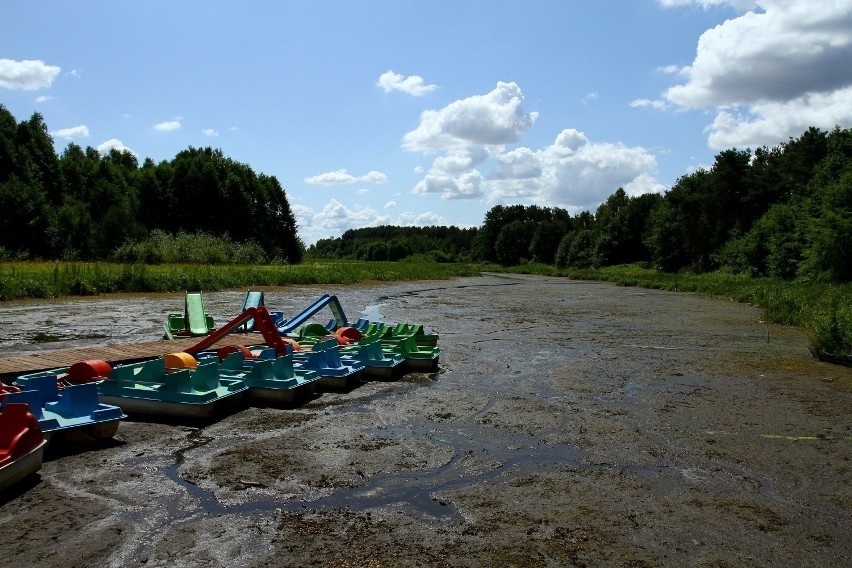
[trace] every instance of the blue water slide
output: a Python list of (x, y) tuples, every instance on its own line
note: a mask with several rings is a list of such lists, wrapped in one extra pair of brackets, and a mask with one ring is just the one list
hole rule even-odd
[(325, 294), (317, 300), (295, 317), (285, 322), (277, 328), (280, 334), (284, 334), (292, 332), (308, 321), (308, 320), (325, 307), (329, 307), (336, 321), (337, 327), (343, 327), (348, 325), (346, 317), (338, 299), (333, 295)]

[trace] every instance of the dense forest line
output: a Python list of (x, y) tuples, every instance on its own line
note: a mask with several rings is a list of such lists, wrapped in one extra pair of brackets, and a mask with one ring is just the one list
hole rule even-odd
[(173, 160), (156, 163), (146, 158), (141, 166), (132, 152), (113, 149), (103, 155), (91, 147), (84, 148), (72, 143), (58, 156), (41, 114), (19, 123), (4, 106), (0, 107), (0, 259), (44, 258), (70, 260), (112, 260), (121, 251), (123, 261), (158, 262), (164, 260), (156, 246), (129, 246), (135, 243), (159, 243), (182, 234), (217, 236), (215, 247), (230, 243), (246, 243), (266, 261), (300, 262), (304, 251), (285, 192), (275, 177), (257, 174), (248, 166), (225, 157), (220, 150), (189, 148), (177, 154)]
[(339, 238), (321, 241), (307, 251), (314, 257), (383, 260), (396, 260), (409, 252), (401, 243), (420, 242), (420, 250), (433, 250), (452, 260), (493, 262), (509, 266), (532, 262), (554, 264), (560, 268), (593, 268), (641, 262), (673, 273), (684, 269), (696, 272), (724, 270), (739, 274), (836, 282), (852, 281), (852, 130), (836, 128), (829, 133), (812, 127), (800, 136), (770, 149), (765, 147), (753, 151), (732, 149), (718, 153), (712, 166), (681, 177), (667, 193), (630, 196), (618, 188), (594, 213), (585, 211), (573, 216), (563, 209), (521, 205), (497, 206), (488, 211), (481, 227), (459, 236), (458, 247), (445, 240), (454, 227), (421, 229), (412, 227), (383, 227), (348, 231)]
[(339, 238), (322, 239), (308, 249), (307, 255), (314, 258), (383, 261), (396, 261), (406, 259), (422, 259), (438, 262), (472, 262), (478, 260), (473, 253), (473, 246), (477, 232), (476, 228), (463, 229), (453, 226), (402, 227), (386, 225), (382, 226), (348, 230)]
[(814, 128), (775, 147), (719, 152), (712, 166), (681, 177), (667, 193), (630, 196), (619, 188), (594, 211), (570, 215), (566, 209), (517, 205), (492, 207), (478, 228), (382, 226), (348, 230), (341, 237), (320, 240), (306, 252), (284, 191), (275, 177), (257, 174), (248, 166), (225, 157), (220, 150), (187, 148), (170, 161), (140, 163), (133, 153), (112, 149), (105, 154), (70, 143), (59, 156), (40, 114), (20, 123), (0, 104), (0, 259), (116, 260), (120, 262), (299, 263), (305, 254), (313, 258), (393, 261), (405, 259), (445, 262), (491, 262), (511, 266), (535, 261), (561, 268), (594, 268), (640, 262), (667, 271), (707, 272), (720, 269), (739, 274), (843, 282), (852, 281), (852, 130), (836, 128), (830, 132)]

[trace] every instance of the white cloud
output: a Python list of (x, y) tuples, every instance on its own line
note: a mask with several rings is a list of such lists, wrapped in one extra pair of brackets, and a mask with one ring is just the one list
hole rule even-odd
[(677, 74), (684, 74), (688, 73), (690, 68), (687, 66), (668, 65), (661, 67), (657, 68), (657, 71), (661, 72), (661, 73), (674, 75)]
[(36, 97), (35, 102), (41, 104), (47, 102), (53, 99), (55, 97), (42, 95), (43, 96), (40, 96)]
[(644, 99), (637, 99), (630, 102), (629, 105), (634, 108), (652, 108), (656, 110), (666, 110), (669, 106), (664, 100), (656, 99), (658, 100)]
[(626, 193), (630, 196), (637, 196), (652, 193), (658, 193), (662, 194), (669, 188), (660, 183), (652, 176), (646, 173), (641, 173), (630, 182), (627, 183), (622, 186)]
[(365, 195), (369, 193), (370, 191), (369, 189), (365, 188), (360, 188), (359, 190), (358, 188), (357, 194), (361, 195)]
[(381, 75), (376, 82), (385, 92), (398, 91), (402, 92), (415, 96), (422, 96), (437, 89), (439, 86), (432, 84), (425, 84), (422, 77), (415, 75), (407, 76), (407, 77), (389, 70)]
[(66, 73), (66, 76), (77, 79), (81, 78), (81, 71), (75, 68)]
[[(660, 187), (650, 172), (656, 168), (656, 158), (643, 148), (607, 143), (591, 143), (583, 133), (573, 129), (564, 129), (550, 146), (540, 150), (521, 147), (506, 151), (506, 144), (516, 141), (524, 131), (532, 126), (536, 113), (525, 114), (521, 107), (523, 95), (515, 83), (499, 83), (491, 93), (457, 101), (440, 110), (423, 112), (420, 127), (406, 135), (403, 146), (408, 150), (442, 152), (433, 162), (431, 168), (413, 188), (411, 193), (439, 195), (444, 199), (485, 199), (495, 202), (527, 200), (540, 205), (591, 210), (620, 187), (630, 186), (633, 191), (656, 191)], [(483, 174), (491, 164), (491, 173)]]
[[(291, 210), (296, 218), (300, 236), (307, 245), (315, 244), (320, 239), (339, 236), (347, 230), (381, 225), (418, 226), (445, 225), (445, 218), (431, 212), (414, 213), (409, 211), (402, 212), (395, 218), (389, 215), (382, 214), (369, 207), (357, 208), (351, 208), (332, 198), (319, 213), (311, 208), (304, 205), (296, 204), (291, 206)], [(387, 203), (384, 208), (389, 209), (397, 205), (392, 201)]]
[(589, 102), (599, 99), (599, 94), (596, 92), (590, 92), (582, 99), (582, 103), (585, 107)]
[(42, 60), (27, 60), (17, 61), (9, 59), (0, 59), (0, 87), (9, 89), (34, 90), (50, 87), (60, 71), (60, 67), (47, 65)]
[(482, 190), (483, 180), (482, 176), (478, 170), (474, 169), (457, 175), (449, 175), (438, 173), (429, 173), (413, 187), (412, 193), (419, 194), (439, 194), (444, 199), (469, 199), (478, 198), (484, 195)]
[(349, 229), (387, 224), (391, 224), (391, 216), (383, 215), (371, 208), (350, 209), (335, 199), (331, 199), (327, 205), (321, 211), (317, 212), (310, 208), (302, 205), (296, 205), (291, 208), (297, 220), (300, 237), (308, 244), (312, 244), (322, 238), (339, 235)]
[(179, 130), (182, 126), (180, 119), (174, 119), (176, 120), (165, 121), (154, 125), (153, 129), (160, 132), (169, 132)]
[(359, 177), (359, 181), (374, 183), (379, 184), (383, 184), (387, 182), (387, 175), (381, 172), (373, 170), (364, 175)]
[(167, 121), (156, 124), (153, 127), (154, 130), (161, 132), (168, 132), (175, 131), (181, 128), (181, 123), (180, 119), (174, 119), (176, 120)]
[(494, 201), (529, 199), (538, 204), (563, 207), (574, 211), (592, 210), (620, 187), (628, 188), (635, 193), (659, 190), (660, 185), (650, 173), (656, 168), (656, 158), (642, 147), (627, 147), (620, 143), (596, 143), (589, 141), (585, 134), (574, 129), (565, 129), (556, 138), (553, 144), (541, 150), (535, 151), (528, 148), (519, 148), (496, 157), (497, 165), (487, 181), (489, 198)]
[(528, 148), (522, 147), (503, 154), (496, 157), (497, 165), (490, 175), (490, 179), (528, 179), (541, 177), (542, 173), (542, 168), (536, 152), (534, 152)]
[(357, 178), (348, 173), (346, 169), (342, 169), (321, 174), (304, 179), (304, 182), (311, 185), (339, 185), (355, 183)]
[(373, 226), (388, 223), (391, 217), (383, 215), (371, 208), (365, 207), (358, 209), (350, 209), (336, 200), (332, 199), (323, 209), (320, 213), (314, 216), (314, 222), (319, 221), (321, 225), (325, 228), (336, 230), (344, 230), (355, 227)]
[(852, 84), (852, 44), (852, 0), (821, 3), (818, 10), (811, 1), (763, 0), (764, 13), (751, 12), (706, 31), (699, 40), (695, 59), (688, 73), (688, 83), (671, 87), (665, 95), (672, 102), (690, 108), (743, 104), (768, 100), (790, 100), (810, 93), (831, 91)]
[(89, 129), (84, 125), (80, 125), (72, 127), (58, 130), (50, 132), (53, 137), (71, 140), (78, 138), (84, 138), (89, 136)]
[(310, 177), (304, 179), (305, 183), (312, 185), (339, 185), (352, 184), (359, 181), (371, 183), (382, 184), (387, 181), (387, 175), (381, 172), (373, 170), (364, 175), (357, 177), (351, 174), (345, 169), (341, 169), (332, 172), (328, 172)]
[(216, 137), (219, 135), (219, 131), (215, 129), (210, 128), (206, 128), (201, 131), (204, 135), (211, 137)]
[(484, 149), (471, 148), (466, 150), (458, 150), (450, 154), (438, 157), (434, 159), (430, 172), (434, 174), (451, 175), (461, 174), (470, 170), (485, 161), (491, 155)]
[(439, 110), (427, 110), (422, 113), (418, 127), (404, 136), (403, 147), (408, 150), (424, 152), (424, 153), (462, 149), (472, 146), (495, 145), (502, 145), (516, 142), (522, 133), (532, 126), (539, 113), (533, 112), (528, 114), (523, 111), (522, 104), (524, 98), (520, 88), (513, 82), (508, 83), (498, 82), (494, 90), (484, 95), (476, 95), (466, 99), (458, 100)]
[(697, 5), (707, 9), (718, 6), (729, 6), (739, 10), (746, 10), (754, 8), (759, 2), (756, 0), (657, 0), (663, 7), (677, 7), (682, 6)]
[(397, 224), (403, 226), (425, 226), (446, 225), (446, 222), (444, 218), (431, 212), (425, 212), (417, 214), (410, 212), (405, 212), (398, 215)]
[(133, 150), (128, 147), (121, 141), (117, 139), (113, 138), (102, 143), (96, 147), (97, 151), (102, 155), (108, 154), (111, 149), (115, 149), (119, 151), (128, 151), (135, 156), (139, 157)]
[(791, 137), (798, 137), (811, 126), (817, 126), (829, 130), (836, 125), (852, 126), (852, 86), (828, 93), (814, 93), (788, 101), (777, 102), (773, 101), (757, 103), (749, 106), (747, 110), (733, 108), (719, 110), (712, 124), (705, 129), (709, 134), (708, 143), (711, 148), (722, 149), (734, 147), (754, 149), (763, 145), (773, 146)]
[(707, 128), (709, 145), (714, 148), (730, 147), (731, 143), (742, 146), (774, 145), (801, 134), (809, 125), (831, 130), (835, 125), (849, 126), (852, 122), (849, 100), (852, 81), (852, 0), (837, 0), (816, 3), (805, 0), (778, 0), (695, 2), (683, 0), (659, 0), (663, 6), (727, 4), (736, 8), (752, 10), (704, 32), (698, 42), (695, 59), (683, 72), (686, 82), (670, 87), (664, 94), (665, 101), (686, 109), (712, 109), (717, 113), (714, 122)]

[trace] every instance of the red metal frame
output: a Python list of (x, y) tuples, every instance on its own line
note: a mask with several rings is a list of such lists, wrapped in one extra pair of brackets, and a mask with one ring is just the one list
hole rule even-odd
[(286, 354), (288, 345), (275, 326), (267, 309), (263, 306), (247, 308), (237, 317), (202, 339), (198, 344), (184, 350), (185, 352), (194, 355), (208, 348), (230, 333), (236, 330), (250, 319), (255, 319), (254, 328), (261, 333), (267, 346), (274, 347), (278, 356)]

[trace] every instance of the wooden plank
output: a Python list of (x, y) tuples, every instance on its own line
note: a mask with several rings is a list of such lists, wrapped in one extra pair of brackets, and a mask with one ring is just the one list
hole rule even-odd
[[(35, 352), (31, 354), (0, 357), (0, 379), (9, 381), (20, 375), (51, 369), (70, 366), (79, 361), (94, 359), (104, 360), (112, 364), (131, 362), (181, 351), (197, 344), (202, 338), (192, 337), (172, 340), (162, 340), (140, 343), (85, 347), (59, 351)], [(262, 336), (252, 334), (250, 343), (262, 343)], [(243, 341), (248, 338), (242, 337)]]

